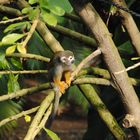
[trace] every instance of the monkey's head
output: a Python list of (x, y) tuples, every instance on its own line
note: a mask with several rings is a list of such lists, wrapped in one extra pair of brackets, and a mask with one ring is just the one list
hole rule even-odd
[(66, 51), (61, 51), (56, 53), (54, 57), (55, 64), (56, 62), (60, 64), (60, 63), (64, 65), (70, 66), (71, 65), (75, 62), (75, 60), (73, 52), (72, 52), (68, 50), (64, 50)]

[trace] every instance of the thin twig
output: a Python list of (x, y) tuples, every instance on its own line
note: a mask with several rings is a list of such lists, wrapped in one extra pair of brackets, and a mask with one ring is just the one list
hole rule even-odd
[(129, 71), (136, 68), (140, 66), (140, 62), (137, 63), (121, 71), (115, 72), (115, 74), (119, 74), (125, 72), (125, 71)]
[(31, 74), (44, 73), (48, 73), (48, 70), (30, 70), (16, 71), (10, 71), (4, 70), (6, 71), (0, 71), (0, 75), (13, 74)]
[(27, 16), (22, 16), (20, 17), (19, 17), (11, 19), (1, 21), (0, 24), (5, 24), (17, 21), (22, 20), (25, 18), (29, 17)]
[(18, 53), (13, 53), (11, 54), (6, 54), (6, 57), (14, 57), (23, 58), (34, 59), (46, 62), (50, 62), (50, 58), (44, 57), (40, 55), (32, 54), (28, 53), (24, 54)]
[(1, 121), (0, 122), (0, 127), (11, 121), (16, 120), (19, 118), (20, 118), (28, 114), (30, 114), (36, 112), (38, 110), (39, 106), (38, 106), (36, 107), (35, 107), (31, 109), (24, 111), (23, 111), (20, 113), (9, 117)]
[(32, 36), (37, 26), (39, 20), (38, 19), (38, 18), (34, 20), (29, 32), (28, 33), (27, 37), (26, 38), (22, 44), (23, 49), (25, 47), (26, 47), (28, 42)]
[(41, 84), (37, 86), (33, 87), (20, 90), (12, 93), (0, 96), (0, 102), (3, 101), (10, 100), (8, 99), (18, 98), (27, 94), (31, 94), (31, 93), (39, 91), (50, 88), (51, 87), (50, 83), (43, 83), (45, 84)]
[(32, 139), (34, 139), (37, 134), (39, 133), (42, 128), (44, 128), (47, 121), (52, 111), (52, 104), (51, 104), (46, 113), (45, 113), (43, 118), (38, 126), (32, 135)]
[(98, 49), (97, 50), (93, 52), (93, 53), (88, 56), (83, 60), (81, 62), (77, 67), (76, 69), (72, 74), (71, 78), (73, 81), (74, 77), (76, 77), (82, 68), (86, 65), (88, 64), (86, 63), (89, 63), (92, 59), (101, 54), (101, 50), (99, 49)]

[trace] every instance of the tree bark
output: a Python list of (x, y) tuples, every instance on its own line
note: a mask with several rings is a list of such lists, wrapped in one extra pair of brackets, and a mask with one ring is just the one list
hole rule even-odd
[(139, 122), (140, 114), (140, 107), (139, 100), (130, 81), (126, 72), (124, 71), (121, 73), (117, 74), (117, 72), (124, 70), (125, 68), (121, 60), (121, 58), (115, 45), (108, 30), (106, 26), (96, 11), (92, 6), (90, 3), (86, 4), (81, 4), (81, 2), (79, 0), (75, 1), (74, 0), (70, 0), (76, 11), (81, 17), (90, 30), (94, 36), (100, 49), (101, 49), (103, 56), (103, 58), (108, 68), (114, 82), (118, 90), (123, 103), (127, 113), (134, 117), (133, 123), (132, 121), (131, 123), (134, 128), (135, 126), (140, 138), (140, 120)]

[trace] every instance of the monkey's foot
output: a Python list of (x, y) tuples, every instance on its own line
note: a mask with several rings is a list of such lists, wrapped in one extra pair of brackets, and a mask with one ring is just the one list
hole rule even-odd
[(68, 87), (68, 85), (63, 81), (59, 82), (59, 83), (58, 87), (59, 85), (59, 89), (61, 93), (65, 93), (65, 91)]

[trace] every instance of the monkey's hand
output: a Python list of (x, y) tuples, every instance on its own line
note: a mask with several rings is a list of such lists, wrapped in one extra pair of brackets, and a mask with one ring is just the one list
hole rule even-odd
[(55, 86), (57, 86), (60, 92), (62, 93), (66, 92), (65, 91), (68, 87), (68, 85), (63, 81), (59, 81), (61, 80), (57, 77), (54, 77), (53, 79)]
[(64, 74), (65, 80), (68, 85), (69, 87), (71, 83), (71, 72), (70, 71), (66, 71)]
[(67, 84), (63, 81), (60, 81), (58, 84), (60, 92), (63, 93), (64, 93), (67, 88), (68, 88)]

